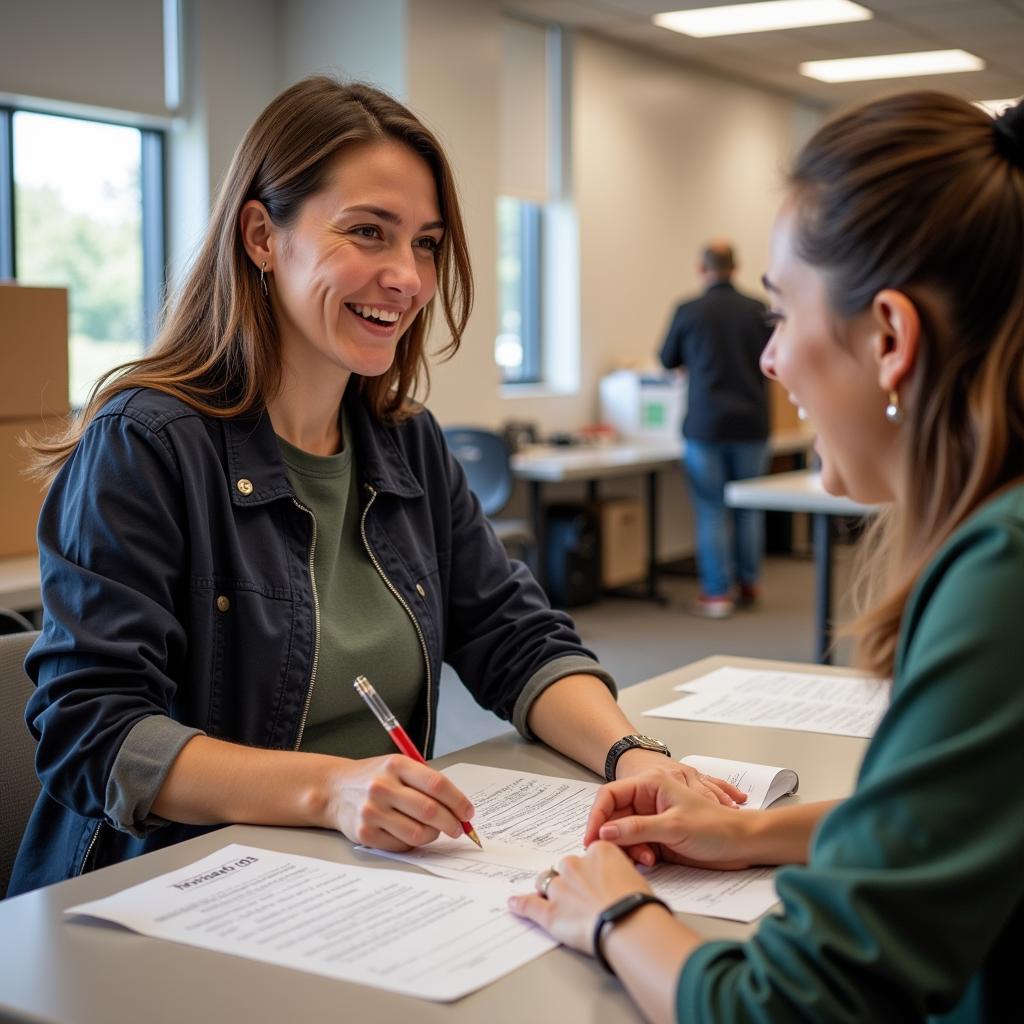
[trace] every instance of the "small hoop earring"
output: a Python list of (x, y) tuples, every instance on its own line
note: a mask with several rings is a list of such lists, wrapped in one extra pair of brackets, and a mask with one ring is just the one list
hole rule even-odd
[(898, 392), (894, 389), (889, 392), (889, 399), (885, 411), (885, 417), (888, 422), (894, 425), (900, 425), (904, 420), (904, 411), (900, 406)]
[(265, 297), (268, 296), (268, 288), (265, 277), (266, 266), (267, 266), (265, 261), (261, 264), (260, 277), (260, 285), (262, 292)]

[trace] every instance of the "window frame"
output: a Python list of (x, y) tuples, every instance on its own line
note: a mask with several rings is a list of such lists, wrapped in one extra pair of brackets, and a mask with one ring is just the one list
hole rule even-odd
[(166, 132), (158, 128), (100, 116), (76, 114), (35, 105), (0, 103), (0, 278), (17, 281), (14, 158), (14, 114), (25, 113), (132, 128), (140, 132), (140, 163), (142, 278), (143, 338), (144, 350), (153, 342), (165, 294), (167, 269), (166, 194)]

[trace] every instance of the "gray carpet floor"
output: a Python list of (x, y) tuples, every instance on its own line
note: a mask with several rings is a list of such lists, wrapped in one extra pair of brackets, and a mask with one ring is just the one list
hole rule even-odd
[[(594, 604), (570, 610), (583, 641), (614, 676), (622, 688), (715, 653), (807, 662), (813, 661), (813, 621), (814, 565), (807, 556), (767, 558), (763, 573), (763, 599), (755, 609), (739, 611), (730, 619), (711, 621), (690, 615), (685, 608), (699, 590), (694, 577), (664, 575), (659, 584), (670, 603), (660, 606), (650, 602), (606, 598)], [(477, 705), (448, 666), (442, 674), (436, 756), (491, 737), (511, 727)], [(836, 546), (834, 593), (844, 595), (849, 576), (852, 548)], [(833, 663), (849, 664), (849, 644), (839, 643)], [(840, 596), (838, 615), (846, 616), (844, 602)]]

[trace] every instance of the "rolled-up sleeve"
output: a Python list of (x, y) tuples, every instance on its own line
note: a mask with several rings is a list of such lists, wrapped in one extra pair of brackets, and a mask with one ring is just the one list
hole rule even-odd
[(151, 808), (174, 761), (184, 746), (196, 735), (205, 735), (201, 730), (183, 725), (166, 716), (152, 715), (138, 721), (132, 728), (121, 745), (107, 780), (104, 811), (107, 820), (117, 828), (134, 836), (141, 837), (166, 823), (165, 819), (151, 813)]

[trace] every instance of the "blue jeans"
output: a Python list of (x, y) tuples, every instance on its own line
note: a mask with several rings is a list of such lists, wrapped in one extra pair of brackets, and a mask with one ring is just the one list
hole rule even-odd
[[(768, 441), (734, 442), (703, 442), (686, 439), (683, 460), (696, 515), (696, 556), (701, 589), (708, 597), (728, 597), (734, 580), (742, 585), (753, 586), (758, 581), (763, 545), (763, 512), (743, 509), (728, 510), (724, 504), (724, 489), (727, 482), (763, 475), (767, 468), (769, 451)], [(730, 538), (729, 512), (734, 523)]]

